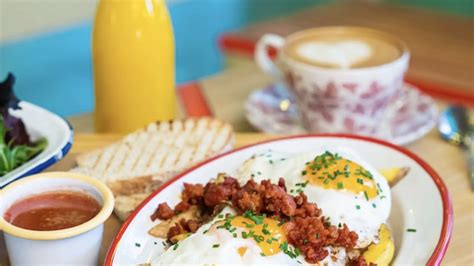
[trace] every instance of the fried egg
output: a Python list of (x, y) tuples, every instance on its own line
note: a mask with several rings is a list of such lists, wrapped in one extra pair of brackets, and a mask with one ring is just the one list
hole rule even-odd
[(160, 255), (158, 265), (181, 264), (188, 264), (190, 263), (204, 265), (224, 265), (228, 264), (253, 265), (271, 264), (290, 265), (297, 265), (306, 264), (303, 256), (295, 253), (295, 249), (287, 244), (285, 235), (282, 227), (277, 220), (265, 217), (261, 217), (256, 221), (244, 216), (237, 216), (230, 208), (226, 208), (221, 214), (217, 216), (210, 222), (200, 227), (197, 232), (180, 241)]
[(238, 169), (236, 177), (242, 185), (251, 177), (257, 182), (268, 178), (275, 184), (280, 177), (284, 178), (289, 193), (295, 195), (302, 191), (308, 196), (308, 200), (317, 204), (329, 223), (336, 226), (347, 225), (349, 229), (356, 232), (359, 236), (356, 247), (361, 248), (367, 247), (370, 243), (378, 243), (378, 231), (381, 225), (385, 223), (390, 213), (391, 205), (391, 196), (389, 186), (385, 179), (367, 162), (357, 155), (354, 151), (347, 149), (332, 149), (328, 148), (299, 154), (278, 153), (270, 150), (253, 156)]

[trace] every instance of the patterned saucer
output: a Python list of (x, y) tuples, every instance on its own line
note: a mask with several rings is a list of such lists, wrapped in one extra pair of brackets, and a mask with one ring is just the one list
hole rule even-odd
[[(265, 88), (254, 91), (249, 97), (245, 104), (245, 115), (248, 121), (257, 129), (263, 132), (271, 134), (299, 134), (308, 132), (302, 125), (298, 112), (298, 108), (295, 102), (294, 96), (281, 84), (274, 84)], [(390, 125), (388, 131), (383, 135), (375, 135), (371, 136), (389, 141), (395, 144), (404, 145), (414, 141), (426, 135), (436, 124), (438, 113), (437, 107), (432, 98), (420, 91), (412, 85), (405, 83), (404, 88), (405, 95), (403, 104), (388, 124)]]

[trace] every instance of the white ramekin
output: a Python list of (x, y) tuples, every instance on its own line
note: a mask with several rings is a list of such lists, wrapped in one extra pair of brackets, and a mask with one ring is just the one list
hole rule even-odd
[[(0, 190), (0, 228), (4, 233), (9, 258), (12, 265), (50, 265), (54, 264), (83, 265), (97, 265), (103, 232), (103, 224), (113, 211), (114, 199), (111, 191), (107, 186), (98, 180), (84, 175), (66, 172), (46, 172), (21, 179)], [(4, 218), (4, 214), (13, 203), (26, 197), (45, 192), (57, 190), (70, 190), (86, 192), (94, 197), (102, 206), (100, 212), (92, 219), (80, 225), (66, 229), (50, 231), (37, 231), (24, 229), (10, 224)]]

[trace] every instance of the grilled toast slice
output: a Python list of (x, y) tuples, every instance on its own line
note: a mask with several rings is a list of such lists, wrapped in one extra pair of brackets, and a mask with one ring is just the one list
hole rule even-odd
[[(202, 118), (191, 118), (166, 122), (159, 122), (150, 124), (145, 128), (125, 136), (122, 140), (116, 142), (104, 148), (80, 155), (76, 159), (77, 167), (71, 171), (80, 172), (98, 178), (107, 184), (117, 198), (121, 197), (120, 203), (116, 205), (116, 210), (119, 212), (124, 210), (117, 210), (121, 206), (128, 206), (127, 214), (132, 206), (137, 206), (139, 202), (136, 195), (144, 194), (148, 195), (159, 186), (177, 174), (201, 161), (231, 149), (234, 142), (234, 134), (230, 125), (214, 118), (204, 117)], [(127, 199), (135, 204), (128, 204)]]

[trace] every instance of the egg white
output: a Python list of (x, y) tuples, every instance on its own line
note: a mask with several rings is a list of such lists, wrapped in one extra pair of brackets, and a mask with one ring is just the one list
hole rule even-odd
[[(296, 190), (300, 188), (304, 191), (307, 196), (309, 201), (317, 204), (322, 210), (324, 216), (328, 218), (330, 223), (337, 226), (341, 223), (347, 225), (351, 231), (355, 231), (358, 235), (357, 248), (362, 248), (368, 246), (371, 242), (378, 243), (378, 231), (381, 224), (386, 222), (391, 210), (391, 197), (389, 185), (384, 177), (366, 161), (364, 160), (353, 151), (349, 149), (345, 149), (323, 148), (318, 150), (297, 154), (282, 153), (269, 150), (255, 155), (244, 163), (237, 171), (237, 178), (242, 185), (252, 177), (257, 183), (265, 179), (269, 179), (274, 183), (278, 182), (280, 177), (284, 178), (289, 191), (294, 190), (293, 194), (297, 194)], [(357, 195), (349, 191), (329, 189), (325, 189), (320, 186), (309, 184), (302, 188), (296, 184), (305, 182), (302, 172), (305, 168), (305, 163), (312, 160), (317, 156), (322, 154), (326, 151), (333, 153), (337, 153), (343, 157), (356, 163), (372, 173), (374, 180), (379, 186), (382, 192), (374, 198), (367, 200), (362, 193)]]

